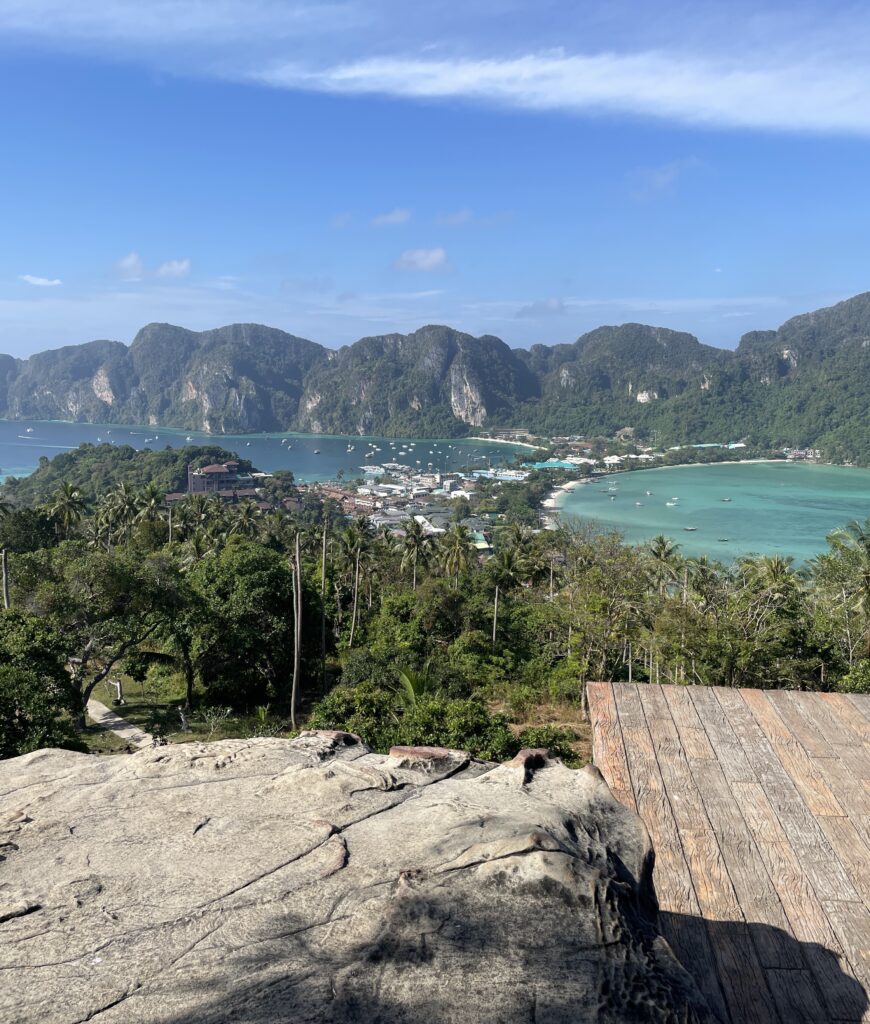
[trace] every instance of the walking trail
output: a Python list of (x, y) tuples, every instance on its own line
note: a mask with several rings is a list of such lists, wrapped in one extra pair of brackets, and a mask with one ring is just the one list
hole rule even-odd
[(92, 698), (87, 701), (87, 714), (98, 726), (113, 732), (127, 742), (139, 748), (150, 746), (153, 742), (153, 736), (129, 722), (99, 701)]

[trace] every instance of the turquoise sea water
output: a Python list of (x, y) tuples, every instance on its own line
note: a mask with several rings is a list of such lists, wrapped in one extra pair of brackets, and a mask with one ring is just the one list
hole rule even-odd
[(679, 543), (683, 553), (692, 556), (706, 554), (726, 561), (746, 553), (791, 555), (801, 563), (826, 548), (825, 536), (833, 529), (855, 519), (870, 517), (870, 470), (815, 465), (776, 463), (744, 463), (655, 469), (614, 474), (577, 487), (558, 500), (560, 514), (594, 519), (604, 525), (621, 531), (629, 543), (641, 543), (660, 533)]
[(429, 466), (442, 470), (485, 466), (511, 460), (520, 448), (505, 444), (490, 444), (468, 440), (388, 439), (281, 433), (231, 436), (146, 426), (111, 426), (47, 421), (0, 421), (0, 480), (7, 475), (24, 476), (36, 469), (40, 456), (51, 458), (60, 452), (78, 447), (82, 443), (108, 442), (156, 450), (193, 444), (219, 445), (248, 459), (260, 470), (290, 469), (300, 481), (334, 479), (341, 469), (347, 480), (363, 476), (361, 467), (369, 463), (396, 462), (425, 470)]

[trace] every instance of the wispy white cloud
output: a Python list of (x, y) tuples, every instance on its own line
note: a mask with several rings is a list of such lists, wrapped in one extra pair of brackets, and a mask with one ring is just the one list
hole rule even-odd
[(537, 300), (522, 306), (517, 310), (516, 315), (519, 318), (536, 318), (554, 316), (560, 316), (566, 314), (566, 306), (564, 300), (557, 298), (549, 298), (542, 300)]
[(462, 226), (471, 222), (473, 218), (473, 214), (471, 210), (467, 208), (463, 208), (458, 210), (439, 215), (436, 219), (436, 223), (441, 225), (454, 227), (458, 226)]
[(191, 267), (191, 260), (186, 258), (184, 259), (176, 259), (165, 261), (158, 266), (155, 272), (156, 276), (162, 278), (180, 278), (185, 277), (190, 273)]
[(44, 277), (27, 274), (19, 275), (19, 280), (34, 286), (43, 287), (55, 287), (59, 286), (63, 283), (61, 279), (51, 279)]
[(144, 275), (144, 266), (141, 258), (138, 253), (134, 250), (118, 260), (115, 265), (117, 271), (122, 280), (132, 282), (141, 280)]
[(836, 60), (808, 51), (797, 56), (759, 58), (755, 53), (750, 59), (699, 56), (663, 51), (624, 53), (571, 54), (558, 50), (509, 58), (428, 60), (415, 57), (374, 57), (315, 69), (294, 63), (279, 64), (254, 74), (255, 79), (274, 86), (350, 95), (375, 94), (407, 98), (481, 101), (525, 110), (560, 111), (571, 114), (616, 113), (663, 118), (700, 126), (870, 134), (870, 73), (865, 62)]
[(391, 211), (379, 214), (372, 218), (371, 223), (374, 226), (394, 226), (404, 224), (409, 222), (412, 215), (410, 210), (402, 208), (396, 208)]
[(632, 197), (641, 201), (651, 200), (671, 192), (679, 179), (704, 166), (703, 162), (694, 156), (682, 159), (674, 160), (657, 166), (636, 168), (628, 177)]
[(400, 270), (429, 272), (447, 269), (448, 263), (446, 250), (442, 246), (428, 249), (422, 248), (405, 250), (395, 263), (395, 268)]

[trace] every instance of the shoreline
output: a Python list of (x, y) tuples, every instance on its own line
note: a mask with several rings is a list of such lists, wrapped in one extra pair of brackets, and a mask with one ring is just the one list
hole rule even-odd
[(459, 440), (473, 441), (490, 444), (501, 444), (529, 449), (534, 451), (539, 450), (547, 451), (547, 446), (536, 445), (526, 442), (513, 441), (500, 438), (488, 438), (477, 436), (468, 436), (464, 438), (459, 438)]

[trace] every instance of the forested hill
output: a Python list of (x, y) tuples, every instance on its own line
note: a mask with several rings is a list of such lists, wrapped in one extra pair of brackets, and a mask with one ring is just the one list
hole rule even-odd
[(570, 344), (513, 349), (494, 336), (473, 337), (445, 326), (428, 326), (408, 335), (394, 334), (366, 338), (336, 351), (266, 326), (246, 324), (197, 333), (162, 323), (143, 327), (130, 346), (102, 340), (45, 352), (23, 361), (0, 355), (0, 418), (65, 419), (106, 423), (144, 423), (223, 433), (279, 430), (429, 436), (459, 435), (481, 428), (521, 426), (542, 434), (607, 434), (628, 426), (644, 433), (656, 430), (661, 444), (747, 439), (754, 443), (821, 447), (832, 460), (870, 463), (870, 292), (830, 307), (793, 318), (776, 330), (746, 333), (735, 351), (709, 347), (690, 334), (638, 324), (599, 327)]

